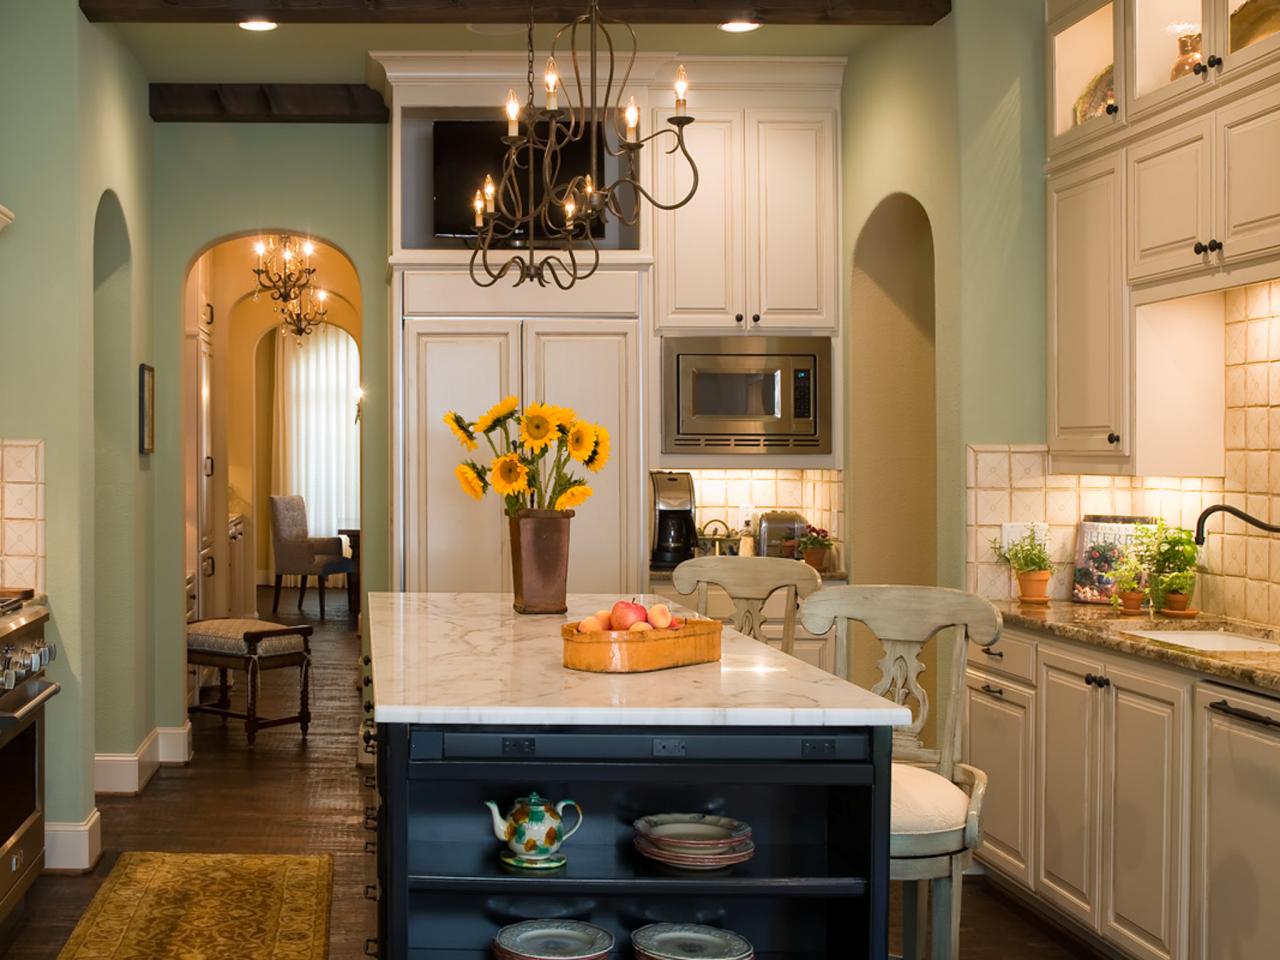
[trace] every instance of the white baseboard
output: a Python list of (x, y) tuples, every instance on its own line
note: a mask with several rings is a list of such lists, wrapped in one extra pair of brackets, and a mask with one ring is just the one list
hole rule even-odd
[(45, 867), (49, 870), (78, 871), (89, 871), (95, 866), (102, 852), (101, 835), (101, 821), (99, 811), (95, 808), (82, 823), (45, 822)]
[(135, 795), (140, 794), (159, 767), (159, 740), (158, 731), (153, 729), (133, 753), (114, 753), (94, 754), (94, 787), (96, 793)]
[(193, 755), (191, 740), (191, 724), (188, 719), (182, 727), (163, 727), (157, 728), (158, 740), (158, 763), (163, 764), (184, 764), (189, 762)]

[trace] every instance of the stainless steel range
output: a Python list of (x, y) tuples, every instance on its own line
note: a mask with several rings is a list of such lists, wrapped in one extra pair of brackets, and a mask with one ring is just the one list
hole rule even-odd
[(3, 949), (4, 933), (26, 893), (44, 866), (44, 712), (46, 703), (59, 692), (60, 686), (44, 677), (45, 668), (56, 655), (56, 647), (44, 643), (44, 625), (50, 616), (44, 606), (29, 606), (0, 620), (0, 785), (0, 908), (0, 949)]

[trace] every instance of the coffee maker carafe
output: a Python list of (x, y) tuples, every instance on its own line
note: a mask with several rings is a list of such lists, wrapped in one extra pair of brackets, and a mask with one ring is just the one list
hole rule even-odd
[(651, 568), (661, 570), (668, 570), (693, 557), (697, 541), (693, 479), (689, 472), (661, 471), (650, 471), (653, 490), (654, 515), (651, 531)]

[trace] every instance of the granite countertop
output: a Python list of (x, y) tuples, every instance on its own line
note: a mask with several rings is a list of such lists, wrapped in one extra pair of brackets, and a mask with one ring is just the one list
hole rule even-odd
[[(562, 665), (561, 625), (613, 604), (614, 595), (570, 594), (567, 615), (524, 616), (513, 612), (510, 594), (453, 593), (377, 594), (369, 595), (374, 714), (378, 723), (477, 723), (646, 725), (657, 724), (793, 726), (884, 726), (910, 723), (909, 710), (726, 627), (722, 635), (721, 661), (641, 674), (597, 674), (569, 670)], [(659, 597), (642, 597), (641, 602), (661, 602)]]
[[(848, 575), (846, 571), (840, 570), (819, 573), (824, 584), (831, 583), (848, 583)], [(650, 568), (649, 573), (651, 583), (670, 583), (672, 579), (672, 570), (660, 570)]]
[[(1123, 617), (1111, 606), (1054, 602), (1043, 608), (1010, 602), (996, 603), (1006, 625), (1047, 632), (1065, 639), (1165, 663), (1209, 676), (1270, 691), (1280, 691), (1280, 633), (1267, 626), (1208, 615), (1189, 620), (1142, 616)], [(1133, 635), (1132, 630), (1180, 631), (1185, 630), (1227, 632), (1276, 642), (1276, 651), (1205, 651)]]

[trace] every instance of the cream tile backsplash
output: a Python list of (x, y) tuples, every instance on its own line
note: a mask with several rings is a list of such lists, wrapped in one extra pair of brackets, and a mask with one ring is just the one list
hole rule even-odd
[[(696, 519), (699, 527), (714, 518), (724, 519), (733, 529), (741, 529), (745, 520), (770, 510), (791, 510), (799, 512), (813, 525), (826, 529), (836, 538), (842, 538), (843, 490), (843, 473), (838, 470), (735, 470), (689, 470), (695, 483)], [(837, 544), (837, 551), (842, 555), (841, 544)]]
[(45, 504), (44, 443), (38, 440), (0, 440), (0, 587), (32, 587), (40, 594), (45, 589)]

